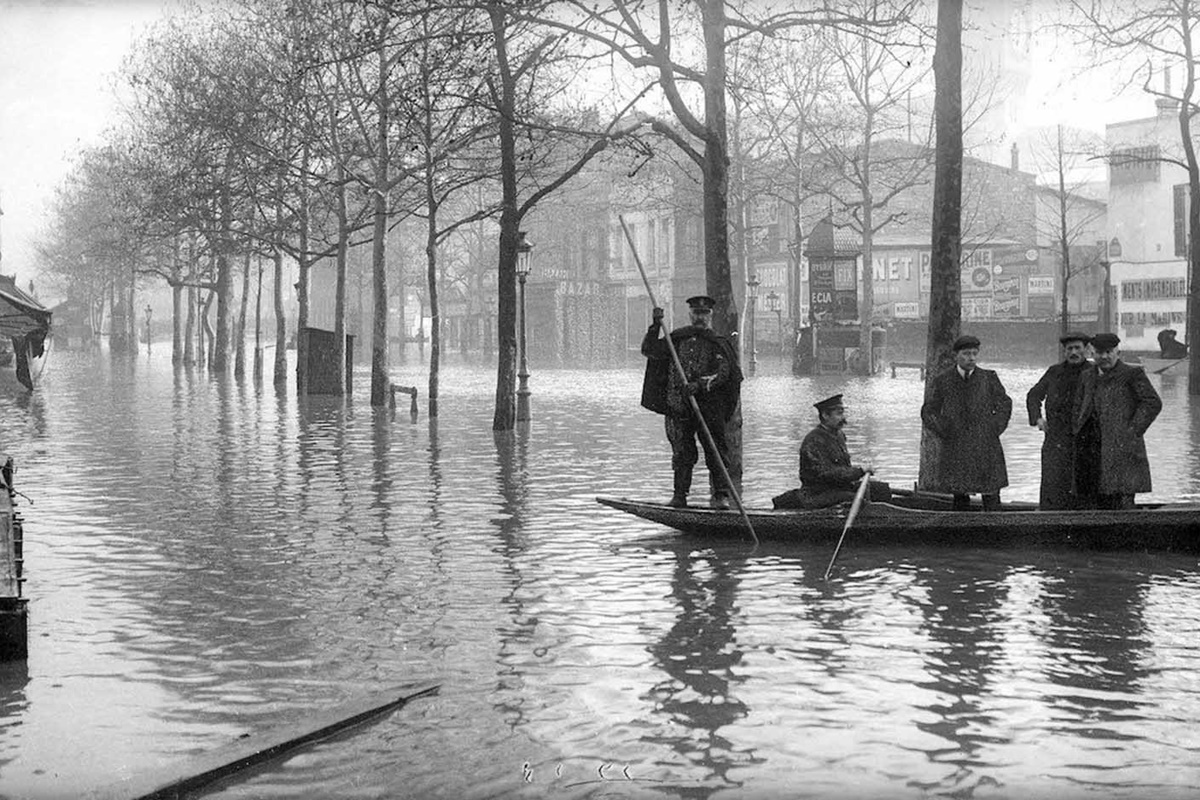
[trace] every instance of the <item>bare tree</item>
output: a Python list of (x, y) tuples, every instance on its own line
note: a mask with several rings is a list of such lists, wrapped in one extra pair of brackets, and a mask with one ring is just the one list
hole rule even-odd
[[(931, 301), (926, 353), (926, 388), (938, 374), (953, 362), (951, 346), (959, 334), (961, 323), (961, 288), (960, 283), (962, 175), (963, 150), (961, 77), (962, 73), (962, 0), (938, 0), (937, 41), (934, 59), (936, 140), (931, 252)], [(940, 451), (938, 439), (923, 427), (920, 452), (919, 484), (930, 486)]]
[[(1197, 38), (1200, 33), (1200, 3), (1195, 0), (1149, 0), (1133, 4), (1110, 0), (1072, 0), (1072, 7), (1084, 20), (1074, 28), (1109, 56), (1145, 63), (1143, 90), (1177, 108), (1180, 151), (1153, 159), (1181, 166), (1188, 176), (1188, 219), (1187, 278), (1189, 288), (1187, 302), (1187, 330), (1192, 343), (1189, 353), (1189, 395), (1200, 395), (1200, 350), (1193, 335), (1200, 330), (1200, 249), (1193, 244), (1200, 239), (1200, 169), (1192, 130), (1193, 118), (1200, 109), (1197, 99)], [(1153, 87), (1151, 81), (1154, 71), (1150, 59), (1158, 59), (1180, 67), (1183, 77), (1181, 90), (1176, 95), (1169, 86)], [(1114, 166), (1141, 158), (1118, 152), (1108, 158)]]

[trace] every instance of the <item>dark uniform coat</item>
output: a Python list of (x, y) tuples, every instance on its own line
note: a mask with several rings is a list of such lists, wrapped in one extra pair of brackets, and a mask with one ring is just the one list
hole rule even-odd
[(822, 508), (852, 499), (859, 480), (866, 472), (860, 467), (852, 466), (845, 436), (842, 432), (818, 425), (805, 436), (799, 451), (799, 475), (801, 486), (797, 496), (802, 508)]
[[(700, 438), (710, 473), (710, 484), (714, 495), (728, 491), (723, 480), (719, 480), (714, 456), (719, 456), (723, 464), (730, 467), (731, 453), (728, 438), (728, 424), (738, 406), (742, 376), (735, 351), (728, 339), (707, 328), (688, 325), (672, 331), (670, 335), (686, 377), (686, 382), (672, 362), (667, 342), (659, 336), (660, 327), (652, 324), (643, 339), (641, 352), (647, 359), (641, 402), (648, 409), (665, 415), (666, 434), (672, 447), (672, 465), (675, 476), (675, 493), (686, 495), (691, 486), (692, 470), (698, 458), (696, 439)], [(717, 449), (717, 454), (711, 454), (688, 401), (686, 388), (688, 384), (698, 387), (693, 393)], [(731, 475), (736, 484), (739, 476)]]
[(1078, 486), (1079, 492), (1108, 495), (1151, 492), (1151, 476), (1143, 435), (1162, 409), (1162, 401), (1143, 369), (1118, 360), (1112, 369), (1102, 374), (1096, 365), (1086, 369), (1081, 377), (1074, 410), (1073, 431), (1078, 437), (1090, 423), (1099, 435), (1098, 447), (1088, 453), (1081, 453), (1081, 458), (1094, 459), (1099, 468), (1094, 485)]
[(922, 423), (941, 441), (940, 458), (937, 465), (934, 489), (959, 494), (993, 494), (1009, 484), (1000, 436), (1010, 422), (1012, 403), (995, 371), (975, 368), (966, 380), (953, 367), (935, 377), (929, 385), (921, 412)]
[(1041, 467), (1040, 506), (1045, 509), (1068, 509), (1076, 506), (1074, 482), (1075, 451), (1073, 427), (1075, 396), (1083, 371), (1090, 366), (1085, 360), (1077, 365), (1065, 361), (1049, 367), (1039, 381), (1027, 392), (1026, 403), (1030, 426), (1036, 425), (1039, 418), (1044, 416), (1046, 422), (1041, 453)]

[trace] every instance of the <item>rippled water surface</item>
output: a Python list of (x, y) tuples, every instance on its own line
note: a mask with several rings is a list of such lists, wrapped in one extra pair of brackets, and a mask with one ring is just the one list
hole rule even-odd
[[(640, 370), (538, 372), (532, 377), (534, 421), (527, 431), (497, 439), (491, 432), (493, 368), (453, 361), (443, 370), (441, 419), (372, 410), (364, 400), (370, 378), (360, 369), (354, 402), (277, 396), (273, 389), (172, 369), (166, 346), (132, 360), (58, 351), (32, 397), (0, 375), (0, 447), (16, 459), (26, 521), (30, 639), (28, 663), (0, 667), (0, 796), (72, 798), (254, 734), (277, 731), (302, 714), (337, 708), (404, 681), (435, 681), (440, 691), (378, 721), (212, 788), (206, 796), (223, 798), (754, 797), (1195, 797), (1200, 786), (1200, 572), (1195, 556), (863, 548), (848, 539), (831, 582), (823, 582), (829, 548), (697, 542), (595, 504), (597, 493), (666, 499), (672, 482), (661, 418), (639, 409)], [(759, 506), (795, 483), (797, 444), (814, 422), (811, 402), (837, 390), (847, 393), (851, 453), (897, 486), (916, 479), (921, 385), (917, 378), (796, 379), (767, 359), (745, 389), (746, 503)], [(1157, 500), (1200, 496), (1200, 423), (1183, 381), (1154, 377), (1167, 406), (1148, 434)], [(1004, 440), (1014, 499), (1037, 499), (1039, 434), (1026, 424), (1022, 398), (1042, 370), (1001, 367), (1016, 408)], [(425, 387), (425, 367), (415, 359), (393, 368), (395, 381)]]

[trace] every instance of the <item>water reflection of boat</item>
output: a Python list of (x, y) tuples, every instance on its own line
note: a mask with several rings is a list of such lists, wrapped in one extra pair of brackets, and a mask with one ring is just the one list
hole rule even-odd
[[(1126, 511), (1099, 510), (1043, 511), (1028, 503), (1006, 503), (1000, 511), (984, 513), (977, 507), (967, 511), (951, 511), (949, 496), (893, 488), (892, 503), (864, 502), (852, 526), (855, 540), (865, 544), (904, 544), (982, 547), (1072, 548), (1110, 550), (1200, 552), (1200, 504), (1148, 504)], [(691, 534), (713, 537), (748, 538), (745, 523), (738, 511), (703, 508), (675, 508), (666, 504), (598, 496), (600, 504)], [(745, 509), (758, 538), (804, 543), (834, 543), (841, 534), (848, 508), (844, 505), (821, 510)]]
[(18, 380), (28, 388), (32, 389), (36, 373), (31, 370), (31, 362), (44, 356), (47, 338), (50, 330), (51, 312), (30, 295), (17, 287), (15, 277), (0, 275), (0, 338), (11, 344), (11, 357), (6, 363), (0, 353), (0, 363), (6, 366), (14, 361)]

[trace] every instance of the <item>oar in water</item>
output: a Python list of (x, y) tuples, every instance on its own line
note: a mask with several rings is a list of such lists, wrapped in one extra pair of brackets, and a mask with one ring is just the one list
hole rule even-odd
[(871, 473), (867, 472), (863, 475), (856, 493), (838, 542), (822, 580), (827, 580), (847, 534), (863, 502), (869, 483), (869, 477)]
[[(692, 410), (699, 424), (700, 429), (719, 469), (721, 475), (756, 546), (759, 541), (738, 492), (735, 487), (723, 459), (718, 451), (712, 434), (694, 396), (687, 395)], [(659, 307), (631, 234), (622, 216), (617, 216), (642, 278), (652, 306)], [(686, 374), (674, 345), (669, 331), (664, 335), (674, 365), (684, 383), (688, 381)]]

